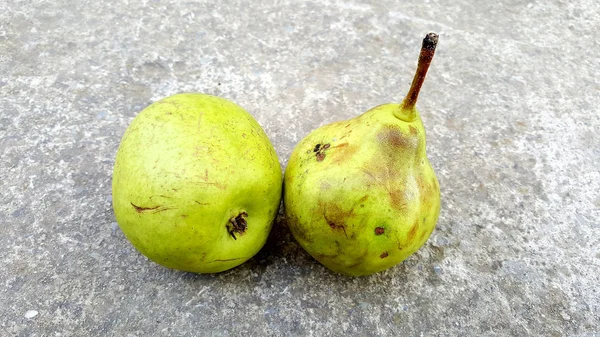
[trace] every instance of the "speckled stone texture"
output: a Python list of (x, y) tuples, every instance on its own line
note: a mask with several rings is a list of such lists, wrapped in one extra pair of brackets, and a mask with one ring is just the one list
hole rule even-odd
[[(0, 336), (390, 336), (600, 336), (600, 81), (598, 75), (600, 68), (600, 2), (595, 0), (485, 1), (468, 0), (268, 1), (17, 1), (0, 1)], [(254, 115), (270, 137), (284, 167), (295, 144), (311, 130), (328, 122), (351, 118), (376, 105), (400, 100), (410, 85), (422, 37), (431, 30), (440, 34), (440, 44), (418, 103), (428, 134), (428, 153), (442, 188), (442, 209), (437, 228), (424, 247), (399, 266), (371, 277), (349, 278), (328, 272), (297, 245), (280, 219), (267, 245), (251, 262), (217, 275), (198, 275), (164, 269), (137, 253), (118, 228), (111, 207), (111, 171), (120, 138), (133, 117), (149, 103), (177, 92), (198, 91), (232, 99)]]

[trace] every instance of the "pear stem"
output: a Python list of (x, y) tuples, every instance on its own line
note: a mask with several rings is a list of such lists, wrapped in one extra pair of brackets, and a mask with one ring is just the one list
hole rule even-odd
[(418, 63), (417, 69), (410, 88), (402, 103), (402, 108), (411, 110), (414, 109), (421, 88), (426, 76), (429, 67), (433, 58), (438, 41), (438, 35), (435, 33), (429, 33), (423, 40)]

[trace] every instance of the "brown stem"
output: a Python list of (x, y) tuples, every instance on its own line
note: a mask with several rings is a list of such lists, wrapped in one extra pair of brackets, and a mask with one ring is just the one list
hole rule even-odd
[(413, 109), (417, 101), (418, 96), (423, 83), (435, 52), (438, 41), (438, 35), (434, 33), (429, 33), (423, 40), (422, 46), (419, 58), (417, 69), (408, 93), (402, 103), (402, 107), (405, 109)]

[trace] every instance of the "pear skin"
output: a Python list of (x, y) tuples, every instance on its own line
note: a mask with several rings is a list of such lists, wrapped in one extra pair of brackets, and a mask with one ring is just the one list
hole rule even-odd
[(238, 266), (256, 254), (265, 243), (280, 205), (282, 181), (281, 168), (272, 144), (256, 120), (239, 106), (222, 98), (203, 94), (188, 93), (171, 96), (152, 104), (135, 117), (122, 139), (115, 161), (112, 187), (114, 212), (120, 228), (136, 249), (152, 260), (168, 268), (200, 273), (215, 273)]
[(382, 271), (398, 264), (419, 249), (428, 239), (435, 227), (440, 212), (440, 191), (438, 181), (426, 155), (426, 141), (424, 127), (418, 112), (414, 106), (437, 43), (437, 35), (430, 33), (424, 40), (419, 61), (419, 66), (409, 93), (402, 103), (378, 106), (355, 118), (326, 125), (313, 131), (297, 145), (290, 158), (284, 177), (284, 203), (286, 219), (293, 236), (306, 251), (324, 266), (336, 272), (354, 276), (367, 275)]

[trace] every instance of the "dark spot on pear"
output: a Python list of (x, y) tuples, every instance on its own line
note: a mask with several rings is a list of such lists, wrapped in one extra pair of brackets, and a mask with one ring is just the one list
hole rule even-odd
[(388, 252), (384, 252), (380, 255), (380, 259), (381, 257), (382, 259), (387, 257), (389, 256)]
[(384, 234), (385, 230), (383, 227), (379, 227), (375, 228), (375, 233), (376, 235), (380, 235)]
[(240, 212), (236, 217), (232, 217), (226, 225), (229, 233), (235, 241), (236, 240), (237, 240), (235, 233), (242, 235), (244, 234), (246, 230), (248, 225), (246, 220), (245, 218), (249, 215), (245, 212)]
[(321, 145), (322, 144), (317, 144), (314, 149), (313, 152), (316, 152), (316, 157), (317, 161), (321, 162), (322, 161), (325, 159), (325, 150), (329, 149), (330, 148), (330, 144), (328, 142), (327, 144)]
[(338, 225), (330, 221), (328, 221), (328, 225), (334, 230), (339, 230), (343, 231), (346, 238), (348, 238), (346, 230), (344, 225)]

